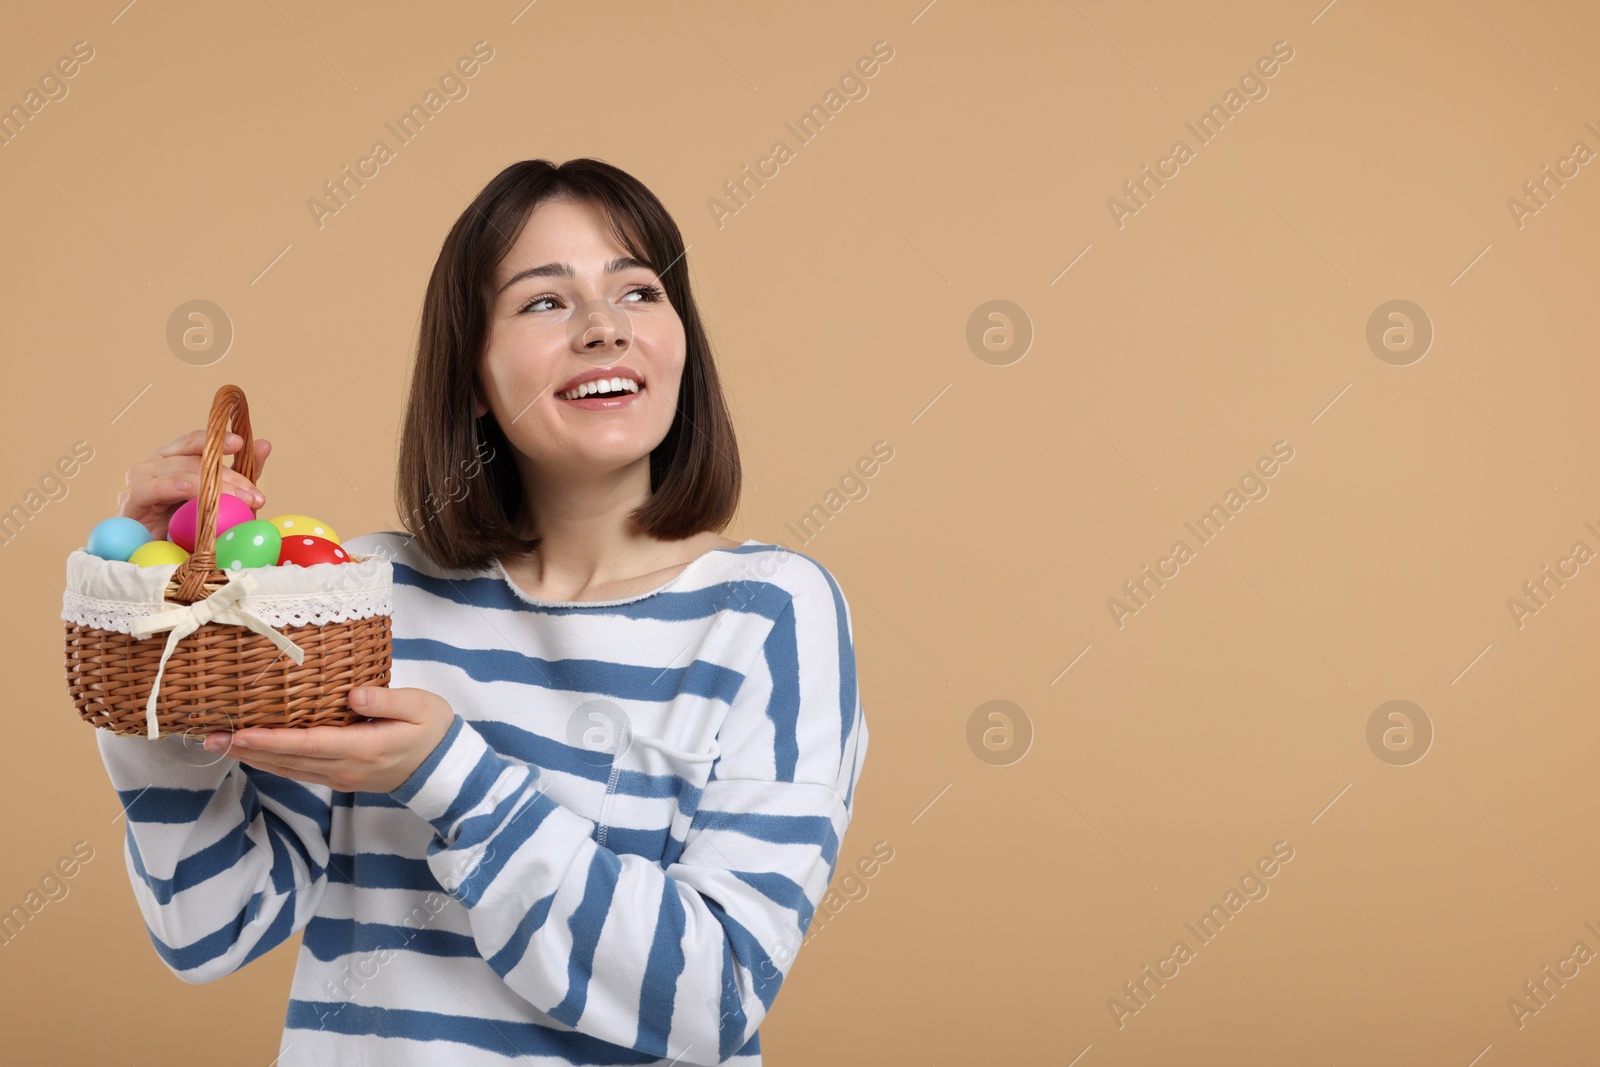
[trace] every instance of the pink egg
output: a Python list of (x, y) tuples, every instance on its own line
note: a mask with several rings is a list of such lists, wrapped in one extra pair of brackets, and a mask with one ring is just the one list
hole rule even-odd
[[(168, 539), (189, 552), (195, 551), (198, 499), (190, 499), (182, 504), (174, 513), (169, 522)], [(255, 513), (243, 500), (228, 493), (219, 494), (215, 535), (220, 535), (234, 525), (255, 519)]]

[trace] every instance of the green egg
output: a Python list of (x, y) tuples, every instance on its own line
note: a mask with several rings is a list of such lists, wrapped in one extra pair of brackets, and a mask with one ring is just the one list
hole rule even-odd
[(234, 571), (246, 568), (276, 566), (281, 548), (281, 533), (270, 520), (251, 520), (234, 525), (216, 538), (216, 567), (226, 571)]

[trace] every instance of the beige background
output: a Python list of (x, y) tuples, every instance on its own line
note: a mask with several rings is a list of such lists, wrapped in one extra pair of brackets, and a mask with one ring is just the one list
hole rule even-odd
[[(1581, 540), (1600, 551), (1593, 316), (1600, 175), (1592, 162), (1519, 228), (1506, 203), (1581, 140), (1600, 151), (1599, 14), (1579, 2), (1262, 3), (815, 3), (791, 10), (728, 3), (180, 4), (112, 1), (9, 16), (0, 44), (0, 103), (17, 102), (80, 39), (95, 55), (0, 153), (7, 383), (0, 393), (0, 506), (11, 507), (80, 439), (95, 456), (1, 551), (11, 723), (0, 782), (7, 823), (0, 905), (19, 903), (57, 859), (85, 840), (95, 856), (0, 954), (9, 1057), (17, 1062), (263, 1064), (275, 1057), (295, 949), (286, 946), (214, 985), (183, 986), (155, 956), (130, 895), (117, 801), (62, 685), (58, 592), (66, 555), (113, 506), (127, 465), (202, 420), (219, 383), (241, 383), (274, 450), (262, 483), (273, 509), (311, 512), (352, 533), (391, 527), (395, 438), (424, 284), (442, 238), (470, 195), (513, 160), (594, 155), (635, 173), (677, 217), (740, 430), (749, 487), (732, 537), (782, 541), (830, 567), (851, 602), (871, 744), (842, 865), (886, 842), (895, 855), (807, 945), (762, 1035), (769, 1064), (1581, 1063), (1600, 1031), (1600, 964), (1589, 963), (1519, 1029), (1506, 1002), (1600, 927), (1594, 654), (1600, 580), (1587, 565), (1519, 629), (1506, 602)], [(319, 230), (306, 204), (481, 39), (495, 58)], [(1156, 560), (1278, 440), (1295, 452), (1252, 501), (1120, 630), (1106, 602)], [(1156, 159), (1280, 40), (1295, 57), (1122, 228), (1106, 202)], [(180, 362), (164, 337), (173, 310), (196, 298), (219, 304), (236, 330), (229, 352), (209, 367)], [(1392, 698), (1420, 705), (1436, 733), (1424, 759), (1395, 767), (1367, 747), (1367, 719)], [(1408, 367), (1380, 361), (1364, 337), (1375, 308), (1413, 300), (1434, 324), (1432, 348)], [(968, 746), (968, 720), (991, 699), (1020, 706), (1034, 736), (1022, 759), (994, 766)], [(1210, 945), (1185, 930), (1280, 840), (1295, 854)], [(881, 39), (895, 54), (809, 145), (785, 130)], [(969, 320), (991, 299), (1017, 304), (1035, 336), (986, 362), (968, 344)], [(1197, 955), (1120, 1029), (1107, 1002), (1183, 938)], [(795, 156), (720, 228), (707, 202), (782, 138)], [(878, 440), (895, 451), (855, 499), (828, 495)], [(807, 542), (786, 527), (816, 505), (844, 504)]]

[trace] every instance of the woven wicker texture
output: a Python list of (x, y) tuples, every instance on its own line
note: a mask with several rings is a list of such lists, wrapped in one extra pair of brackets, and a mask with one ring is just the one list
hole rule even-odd
[[(388, 684), (391, 665), (391, 618), (382, 616), (281, 629), (305, 654), (298, 665), (263, 636), (242, 626), (212, 621), (180, 639), (166, 664), (156, 702), (159, 734), (166, 735), (260, 726), (301, 728), (352, 723), (363, 719), (347, 705), (352, 686)], [(65, 637), (66, 679), (73, 702), (83, 720), (119, 734), (147, 735), (147, 705), (165, 643), (159, 635), (140, 639), (121, 633), (67, 622)], [(175, 570), (164, 597), (175, 604), (194, 604), (228, 583), (227, 574), (215, 568), (215, 521), (220, 491), (223, 442), (230, 429), (244, 438), (233, 467), (254, 483), (259, 475), (244, 393), (236, 385), (222, 385), (213, 400), (203, 451), (195, 552)]]

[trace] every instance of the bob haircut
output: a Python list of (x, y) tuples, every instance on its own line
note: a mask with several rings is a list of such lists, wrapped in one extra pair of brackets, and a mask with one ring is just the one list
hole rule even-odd
[(498, 560), (538, 550), (541, 538), (521, 538), (512, 525), (523, 505), (523, 488), (513, 449), (491, 410), (479, 419), (472, 412), (476, 374), (487, 341), (496, 270), (539, 203), (560, 196), (593, 203), (603, 210), (620, 245), (655, 271), (684, 327), (686, 351), (675, 416), (667, 435), (649, 455), (651, 497), (629, 516), (645, 533), (667, 542), (726, 527), (737, 508), (742, 480), (735, 432), (691, 287), (680, 231), (660, 201), (637, 179), (604, 161), (580, 157), (557, 166), (541, 158), (509, 165), (487, 184), (455, 222), (443, 244), (426, 289), (399, 453), (396, 500), (401, 522), (431, 561), (443, 568), (479, 571)]

